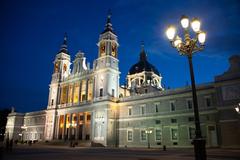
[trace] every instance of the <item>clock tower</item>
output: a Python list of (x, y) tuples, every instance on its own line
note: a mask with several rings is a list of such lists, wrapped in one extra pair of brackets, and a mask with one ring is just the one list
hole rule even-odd
[(118, 57), (118, 48), (119, 46), (117, 36), (113, 30), (113, 28), (111, 22), (111, 14), (108, 14), (107, 19), (107, 21), (105, 25), (104, 31), (100, 34), (98, 44), (97, 42), (98, 50), (98, 58), (94, 61), (94, 65), (93, 68), (96, 74), (95, 75), (95, 82), (94, 97), (96, 98), (109, 96), (112, 97), (118, 97), (119, 83), (119, 73), (120, 75), (118, 64), (119, 61), (117, 57)]

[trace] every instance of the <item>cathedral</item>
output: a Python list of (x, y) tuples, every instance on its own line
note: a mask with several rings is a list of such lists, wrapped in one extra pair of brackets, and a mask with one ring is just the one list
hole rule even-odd
[[(111, 21), (111, 16), (108, 16), (104, 30), (100, 35), (97, 45), (98, 49), (98, 58), (94, 60), (92, 69), (83, 52), (79, 51), (72, 62), (67, 46), (67, 36), (65, 35), (63, 43), (53, 62), (53, 68), (52, 78), (49, 87), (48, 105), (45, 110), (25, 113), (20, 113), (13, 111), (9, 114), (6, 129), (5, 138), (23, 141), (64, 142), (73, 141), (84, 144), (97, 144), (108, 147), (146, 147), (148, 144), (155, 148), (164, 146), (173, 147), (192, 147), (192, 141), (195, 136), (195, 128), (191, 87), (189, 86), (173, 89), (165, 89), (161, 84), (162, 76), (155, 66), (148, 61), (146, 52), (143, 45), (139, 54), (139, 60), (130, 68), (126, 78), (126, 85), (119, 85), (120, 73), (119, 68), (118, 49), (119, 45), (117, 36), (113, 29)], [(240, 101), (240, 56), (234, 55), (229, 58), (230, 68), (221, 75), (216, 76), (213, 82), (197, 85), (197, 91), (201, 128), (203, 136), (206, 140), (207, 147), (240, 147), (240, 136), (239, 114), (234, 109)]]

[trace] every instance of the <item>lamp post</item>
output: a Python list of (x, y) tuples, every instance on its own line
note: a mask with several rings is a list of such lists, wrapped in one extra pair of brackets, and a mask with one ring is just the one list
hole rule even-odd
[(148, 149), (150, 149), (150, 137), (149, 139), (151, 132), (152, 134), (152, 130), (148, 129), (144, 132), (147, 134), (147, 135)]
[(206, 160), (206, 152), (205, 143), (206, 143), (205, 139), (203, 139), (201, 132), (199, 116), (198, 105), (197, 96), (196, 91), (194, 74), (192, 60), (193, 53), (203, 50), (206, 37), (206, 33), (200, 30), (201, 23), (200, 22), (197, 18), (192, 19), (191, 23), (191, 27), (195, 34), (195, 37), (193, 38), (190, 37), (189, 26), (190, 25), (189, 18), (185, 16), (182, 16), (180, 22), (182, 27), (184, 31), (183, 36), (184, 34), (184, 40), (177, 35), (176, 34), (176, 28), (173, 26), (169, 26), (166, 32), (167, 37), (170, 41), (173, 47), (176, 48), (180, 55), (184, 55), (187, 56), (189, 64), (191, 80), (192, 90), (193, 103), (194, 107), (195, 127), (195, 138), (193, 141), (194, 145), (195, 159), (198, 160)]

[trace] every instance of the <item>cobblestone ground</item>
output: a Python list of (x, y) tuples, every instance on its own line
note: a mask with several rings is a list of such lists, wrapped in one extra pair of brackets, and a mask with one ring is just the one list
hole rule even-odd
[[(31, 146), (25, 145), (18, 145), (14, 147), (12, 151), (7, 151), (2, 148), (1, 150), (2, 152), (0, 159), (7, 160), (81, 160), (79, 159), (86, 160), (144, 160), (194, 160), (193, 149), (167, 149), (167, 151), (163, 151), (162, 149), (150, 149), (128, 148), (89, 148), (79, 147), (71, 148), (67, 146), (61, 146), (39, 145), (35, 144)], [(208, 160), (240, 160), (240, 150), (236, 149), (207, 149)]]

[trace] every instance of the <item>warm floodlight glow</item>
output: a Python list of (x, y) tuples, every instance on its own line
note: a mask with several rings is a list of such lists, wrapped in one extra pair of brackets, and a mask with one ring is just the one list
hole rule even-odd
[(187, 16), (182, 16), (181, 19), (181, 23), (182, 27), (186, 29), (187, 27), (188, 29), (189, 24), (189, 20)]
[(200, 25), (201, 25), (200, 21), (196, 18), (194, 18), (191, 23), (191, 25), (192, 29), (196, 32), (200, 31)]
[(177, 36), (174, 41), (173, 43), (174, 47), (179, 48), (181, 46), (182, 40), (179, 36)]
[(206, 33), (204, 32), (200, 32), (198, 35), (198, 40), (200, 44), (204, 44), (206, 39)]
[(176, 28), (173, 26), (169, 26), (166, 32), (167, 38), (172, 41), (174, 39), (176, 32)]

